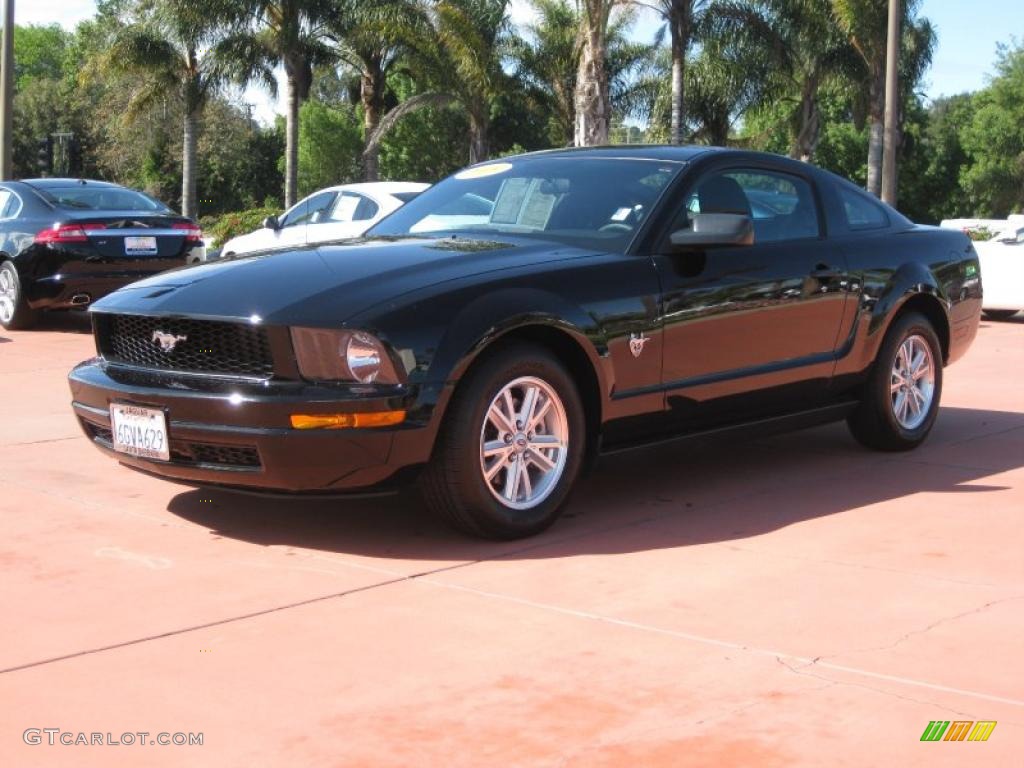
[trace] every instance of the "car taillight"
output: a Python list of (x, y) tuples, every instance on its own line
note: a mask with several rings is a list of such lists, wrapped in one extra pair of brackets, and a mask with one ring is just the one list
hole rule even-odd
[(197, 225), (186, 222), (172, 224), (173, 229), (182, 231), (186, 241), (203, 243), (203, 232)]
[(65, 223), (57, 224), (50, 228), (45, 229), (36, 234), (34, 242), (38, 244), (59, 244), (88, 242), (87, 231), (106, 229), (105, 225), (97, 223)]

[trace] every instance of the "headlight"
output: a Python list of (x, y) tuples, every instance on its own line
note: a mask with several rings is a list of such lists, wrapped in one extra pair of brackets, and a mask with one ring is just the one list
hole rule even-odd
[(370, 334), (360, 331), (351, 331), (292, 327), (291, 334), (299, 370), (303, 378), (316, 381), (346, 381), (366, 384), (375, 383), (389, 385), (401, 383), (397, 370), (384, 344)]

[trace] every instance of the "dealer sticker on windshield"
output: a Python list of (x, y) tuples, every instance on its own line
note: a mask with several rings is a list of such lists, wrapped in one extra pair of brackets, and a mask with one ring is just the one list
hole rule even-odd
[(113, 437), (113, 446), (115, 451), (137, 457), (166, 461), (170, 460), (165, 413), (161, 410), (119, 403), (115, 403), (110, 405), (111, 426)]
[(506, 172), (514, 166), (510, 163), (491, 163), (489, 164), (474, 166), (455, 174), (455, 179), (464, 180), (483, 178)]

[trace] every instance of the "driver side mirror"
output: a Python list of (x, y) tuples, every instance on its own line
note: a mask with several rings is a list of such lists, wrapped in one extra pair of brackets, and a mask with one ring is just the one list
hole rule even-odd
[(280, 229), (280, 222), (276, 216), (269, 216), (264, 219), (262, 223), (262, 227), (266, 229), (276, 230)]
[(691, 227), (672, 233), (670, 238), (672, 246), (677, 249), (737, 246), (751, 246), (755, 243), (753, 220), (745, 215), (722, 213), (690, 213)]

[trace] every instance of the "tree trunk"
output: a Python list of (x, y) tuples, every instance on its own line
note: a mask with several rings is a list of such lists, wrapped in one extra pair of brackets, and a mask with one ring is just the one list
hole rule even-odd
[(379, 125), (383, 108), (384, 76), (378, 62), (369, 62), (361, 77), (361, 99), (364, 115), (364, 138), (363, 171), (364, 180), (368, 182), (379, 181), (379, 149), (377, 145), (369, 146), (369, 142)]
[(485, 160), (489, 158), (488, 121), (485, 117), (478, 115), (470, 115), (470, 146), (469, 163), (474, 164)]
[(297, 83), (293, 77), (287, 77), (286, 133), (284, 190), (285, 196), (285, 208), (290, 208), (297, 200), (299, 109), (299, 101)]
[(813, 162), (814, 155), (820, 142), (821, 122), (821, 117), (817, 99), (817, 81), (810, 78), (804, 85), (801, 98), (799, 130), (794, 145), (792, 155), (795, 158), (807, 163)]
[(684, 0), (674, 0), (672, 8), (673, 18), (670, 19), (671, 45), (671, 110), (670, 143), (678, 145), (682, 143), (684, 115), (686, 53), (690, 43), (688, 9)]
[(184, 216), (191, 218), (197, 218), (197, 182), (196, 173), (197, 131), (198, 117), (195, 111), (185, 114), (183, 125), (182, 186), (181, 211)]
[(609, 135), (609, 87), (605, 63), (607, 15), (604, 10), (604, 3), (609, 0), (586, 0), (587, 11), (584, 17), (584, 42), (578, 67), (576, 89), (575, 146), (589, 146), (607, 144)]
[(870, 130), (867, 169), (867, 191), (876, 196), (881, 197), (882, 167), (884, 143), (884, 77), (880, 70), (872, 79), (869, 89), (869, 122)]

